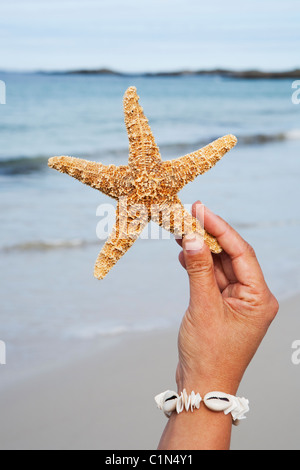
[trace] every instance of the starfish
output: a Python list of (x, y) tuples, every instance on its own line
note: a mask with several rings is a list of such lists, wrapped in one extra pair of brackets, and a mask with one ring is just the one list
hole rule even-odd
[(198, 220), (186, 211), (177, 194), (186, 184), (194, 180), (199, 174), (203, 174), (216, 164), (237, 142), (236, 136), (230, 135), (225, 136), (197, 151), (174, 160), (168, 161), (162, 161), (160, 152), (142, 108), (139, 103), (136, 87), (129, 87), (125, 93), (123, 102), (125, 119), (129, 142), (129, 154), (128, 165), (116, 166), (111, 164), (107, 165), (67, 156), (53, 157), (49, 159), (48, 166), (69, 175), (118, 201), (116, 211), (116, 222), (96, 261), (94, 275), (98, 279), (103, 279), (120, 258), (124, 255), (137, 239), (148, 222), (154, 221), (177, 237), (181, 238), (191, 232), (196, 232), (203, 236), (205, 242), (213, 253), (220, 253), (222, 249), (214, 237), (205, 231)]

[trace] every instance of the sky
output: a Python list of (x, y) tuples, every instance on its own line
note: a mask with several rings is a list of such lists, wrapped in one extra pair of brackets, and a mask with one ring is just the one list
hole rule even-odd
[(218, 67), (240, 70), (251, 69), (272, 70), (285, 70), (300, 67), (300, 15), (299, 0), (129, 0), (0, 0), (0, 69), (19, 70), (52, 70), (109, 68), (124, 72), (155, 72), (159, 71), (212, 69)]

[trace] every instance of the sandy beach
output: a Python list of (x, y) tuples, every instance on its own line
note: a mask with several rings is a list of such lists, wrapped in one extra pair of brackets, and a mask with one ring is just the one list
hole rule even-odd
[[(177, 194), (188, 213), (197, 200), (228, 223), (254, 248), (267, 284), (280, 303), (280, 311), (243, 378), (237, 395), (249, 399), (250, 409), (246, 420), (232, 430), (231, 450), (300, 450), (300, 245), (297, 241), (300, 228), (300, 96), (299, 27), (295, 13), (300, 3), (293, 0), (256, 1), (246, 3), (241, 9), (238, 0), (188, 3), (154, 0), (146, 15), (144, 4), (136, 0), (103, 2), (78, 0), (74, 2), (1, 0), (0, 7), (2, 25), (0, 89), (0, 450), (103, 450), (105, 455), (117, 451), (156, 450), (168, 418), (157, 408), (154, 397), (167, 389), (176, 389), (177, 345), (178, 330), (189, 300), (189, 277), (178, 260), (180, 248), (169, 231), (150, 221), (126, 253), (125, 242), (111, 252), (105, 248), (108, 266), (112, 257), (122, 255), (111, 272), (102, 280), (94, 279), (94, 266), (109, 236), (122, 228), (116, 224), (118, 199), (127, 195), (127, 202), (162, 203), (162, 209)], [(47, 164), (54, 156), (76, 157), (68, 176)], [(225, 154), (235, 139), (226, 137), (224, 147), (213, 144), (212, 151), (199, 151), (222, 137), (235, 135), (238, 143)], [(135, 205), (137, 222), (128, 225), (138, 233), (144, 211)], [(136, 89), (144, 116), (138, 108), (132, 87)], [(179, 158), (184, 165), (169, 163)]]
[[(100, 219), (97, 211), (111, 201), (105, 196), (47, 167), (48, 158), (63, 153), (109, 164), (128, 164), (128, 141), (122, 115), (122, 98), (127, 86), (136, 86), (160, 148), (163, 160), (172, 159), (194, 151), (218, 137), (233, 132), (240, 142), (216, 167), (185, 187), (179, 195), (187, 208), (198, 199), (229, 222), (255, 249), (269, 287), (280, 300), (300, 291), (300, 248), (295, 241), (300, 224), (299, 211), (299, 129), (295, 128), (295, 107), (287, 94), (290, 85), (285, 79), (260, 81), (210, 77), (127, 77), (26, 74), (7, 73), (5, 78), (12, 96), (1, 118), (4, 145), (0, 156), (1, 230), (0, 245), (2, 278), (0, 285), (1, 308), (0, 337), (7, 345), (7, 364), (0, 367), (0, 449), (156, 449), (167, 419), (156, 407), (153, 396), (167, 389), (175, 388), (178, 328), (188, 300), (188, 279), (178, 260), (179, 246), (165, 237), (141, 237), (104, 283), (93, 279), (93, 266), (103, 243), (95, 234)], [(251, 410), (246, 421), (232, 431), (232, 449), (299, 449), (299, 417), (300, 367), (292, 363), (292, 343), (300, 338), (299, 296), (281, 303), (281, 310), (244, 378), (238, 394), (249, 398)], [(36, 125), (42, 109), (43, 115), (43, 131)], [(23, 95), (33, 97), (24, 107)]]
[[(177, 361), (176, 329), (127, 335), (118, 345), (95, 348), (89, 353), (33, 373), (6, 387), (1, 393), (0, 413), (1, 417), (0, 438), (0, 449), (104, 449), (109, 450), (156, 449), (161, 434), (167, 420), (156, 407), (153, 398), (156, 394), (166, 389), (175, 387), (175, 372)], [(300, 333), (300, 320), (299, 315), (300, 295), (282, 302), (279, 314), (251, 364), (242, 382), (239, 393), (250, 399), (250, 412), (246, 421), (242, 422), (232, 433), (232, 449), (299, 449), (299, 428), (300, 404), (298, 399), (300, 390), (300, 367), (292, 363), (292, 342), (298, 338)]]

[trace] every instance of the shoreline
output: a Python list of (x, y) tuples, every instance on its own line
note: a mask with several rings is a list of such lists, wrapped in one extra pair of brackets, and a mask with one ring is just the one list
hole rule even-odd
[(215, 76), (224, 78), (247, 79), (300, 79), (300, 68), (296, 68), (291, 70), (279, 71), (265, 71), (253, 69), (245, 70), (235, 70), (218, 68), (214, 69), (188, 70), (161, 71), (153, 72), (123, 72), (107, 68), (91, 69), (83, 69), (63, 70), (0, 70), (0, 74), (12, 73), (15, 74), (29, 74), (54, 75), (97, 75), (123, 77), (144, 77), (148, 78), (163, 77), (169, 78), (172, 77), (208, 76)]
[[(177, 362), (177, 328), (165, 330), (127, 335), (114, 346), (105, 348), (99, 345), (80, 357), (75, 357), (61, 364), (41, 370), (1, 391), (0, 411), (1, 415), (0, 448), (4, 450), (9, 449), (155, 449), (166, 422), (164, 415), (155, 407), (154, 396), (164, 390), (176, 388), (175, 377)], [(300, 405), (297, 398), (300, 391), (299, 375), (300, 369), (291, 362), (292, 351), (291, 345), (300, 330), (299, 308), (300, 304), (300, 294), (281, 302), (280, 312), (248, 369), (240, 387), (239, 394), (250, 399), (250, 411), (248, 419), (232, 432), (232, 449), (295, 449), (299, 447), (298, 417), (300, 412)], [(286, 404), (283, 399), (286, 393), (289, 399)]]
[(132, 73), (128, 73), (116, 71), (109, 69), (79, 69), (77, 70), (73, 70), (58, 72), (53, 72), (51, 73), (60, 74), (101, 75), (108, 75), (126, 77), (146, 77), (150, 78), (154, 77), (172, 77), (205, 76), (216, 76), (225, 78), (248, 79), (286, 79), (293, 78), (295, 79), (300, 78), (300, 69), (296, 69), (287, 71), (282, 71), (276, 72), (256, 70), (247, 70), (241, 71), (225, 69), (199, 70), (191, 71), (193, 70), (169, 71), (154, 72)]

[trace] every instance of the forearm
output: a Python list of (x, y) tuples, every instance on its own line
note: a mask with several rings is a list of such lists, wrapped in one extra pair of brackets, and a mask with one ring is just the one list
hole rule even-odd
[(230, 412), (227, 416), (222, 412), (215, 412), (207, 408), (203, 401), (204, 397), (208, 392), (219, 391), (236, 396), (239, 386), (239, 381), (230, 379), (228, 380), (220, 376), (207, 378), (203, 377), (199, 378), (198, 374), (189, 373), (188, 377), (184, 375), (179, 364), (176, 373), (176, 379), (178, 388), (177, 392), (180, 396), (181, 391), (186, 389), (188, 395), (194, 390), (195, 393), (199, 393), (202, 398), (199, 409), (194, 408), (193, 411), (183, 411), (178, 414), (175, 410), (169, 419), (162, 436), (158, 448), (162, 450), (228, 450), (230, 446), (232, 423), (232, 418)]
[[(195, 394), (199, 393), (202, 398), (209, 392), (222, 392), (235, 398), (241, 380), (246, 369), (266, 333), (278, 310), (278, 302), (268, 288), (253, 248), (231, 227), (223, 220), (205, 208), (205, 230), (216, 238), (223, 250), (221, 254), (213, 257), (209, 249), (197, 234), (189, 234), (180, 243), (183, 249), (179, 257), (181, 264), (188, 271), (190, 290), (190, 301), (179, 331), (179, 362), (176, 375), (178, 395), (185, 389), (188, 395), (194, 390)], [(173, 411), (159, 444), (159, 449), (210, 450), (229, 449), (232, 424), (231, 415), (209, 410), (202, 401), (198, 410), (177, 412)], [(197, 216), (197, 206), (200, 202), (193, 205), (193, 215)], [(247, 399), (243, 402), (236, 401), (243, 407), (248, 408)]]
[(163, 450), (229, 450), (231, 434), (232, 422), (230, 413), (227, 417), (224, 413), (215, 412), (208, 410), (202, 402), (200, 408), (201, 409), (187, 412), (185, 411), (179, 414), (174, 411), (169, 419), (160, 441), (158, 449)]

